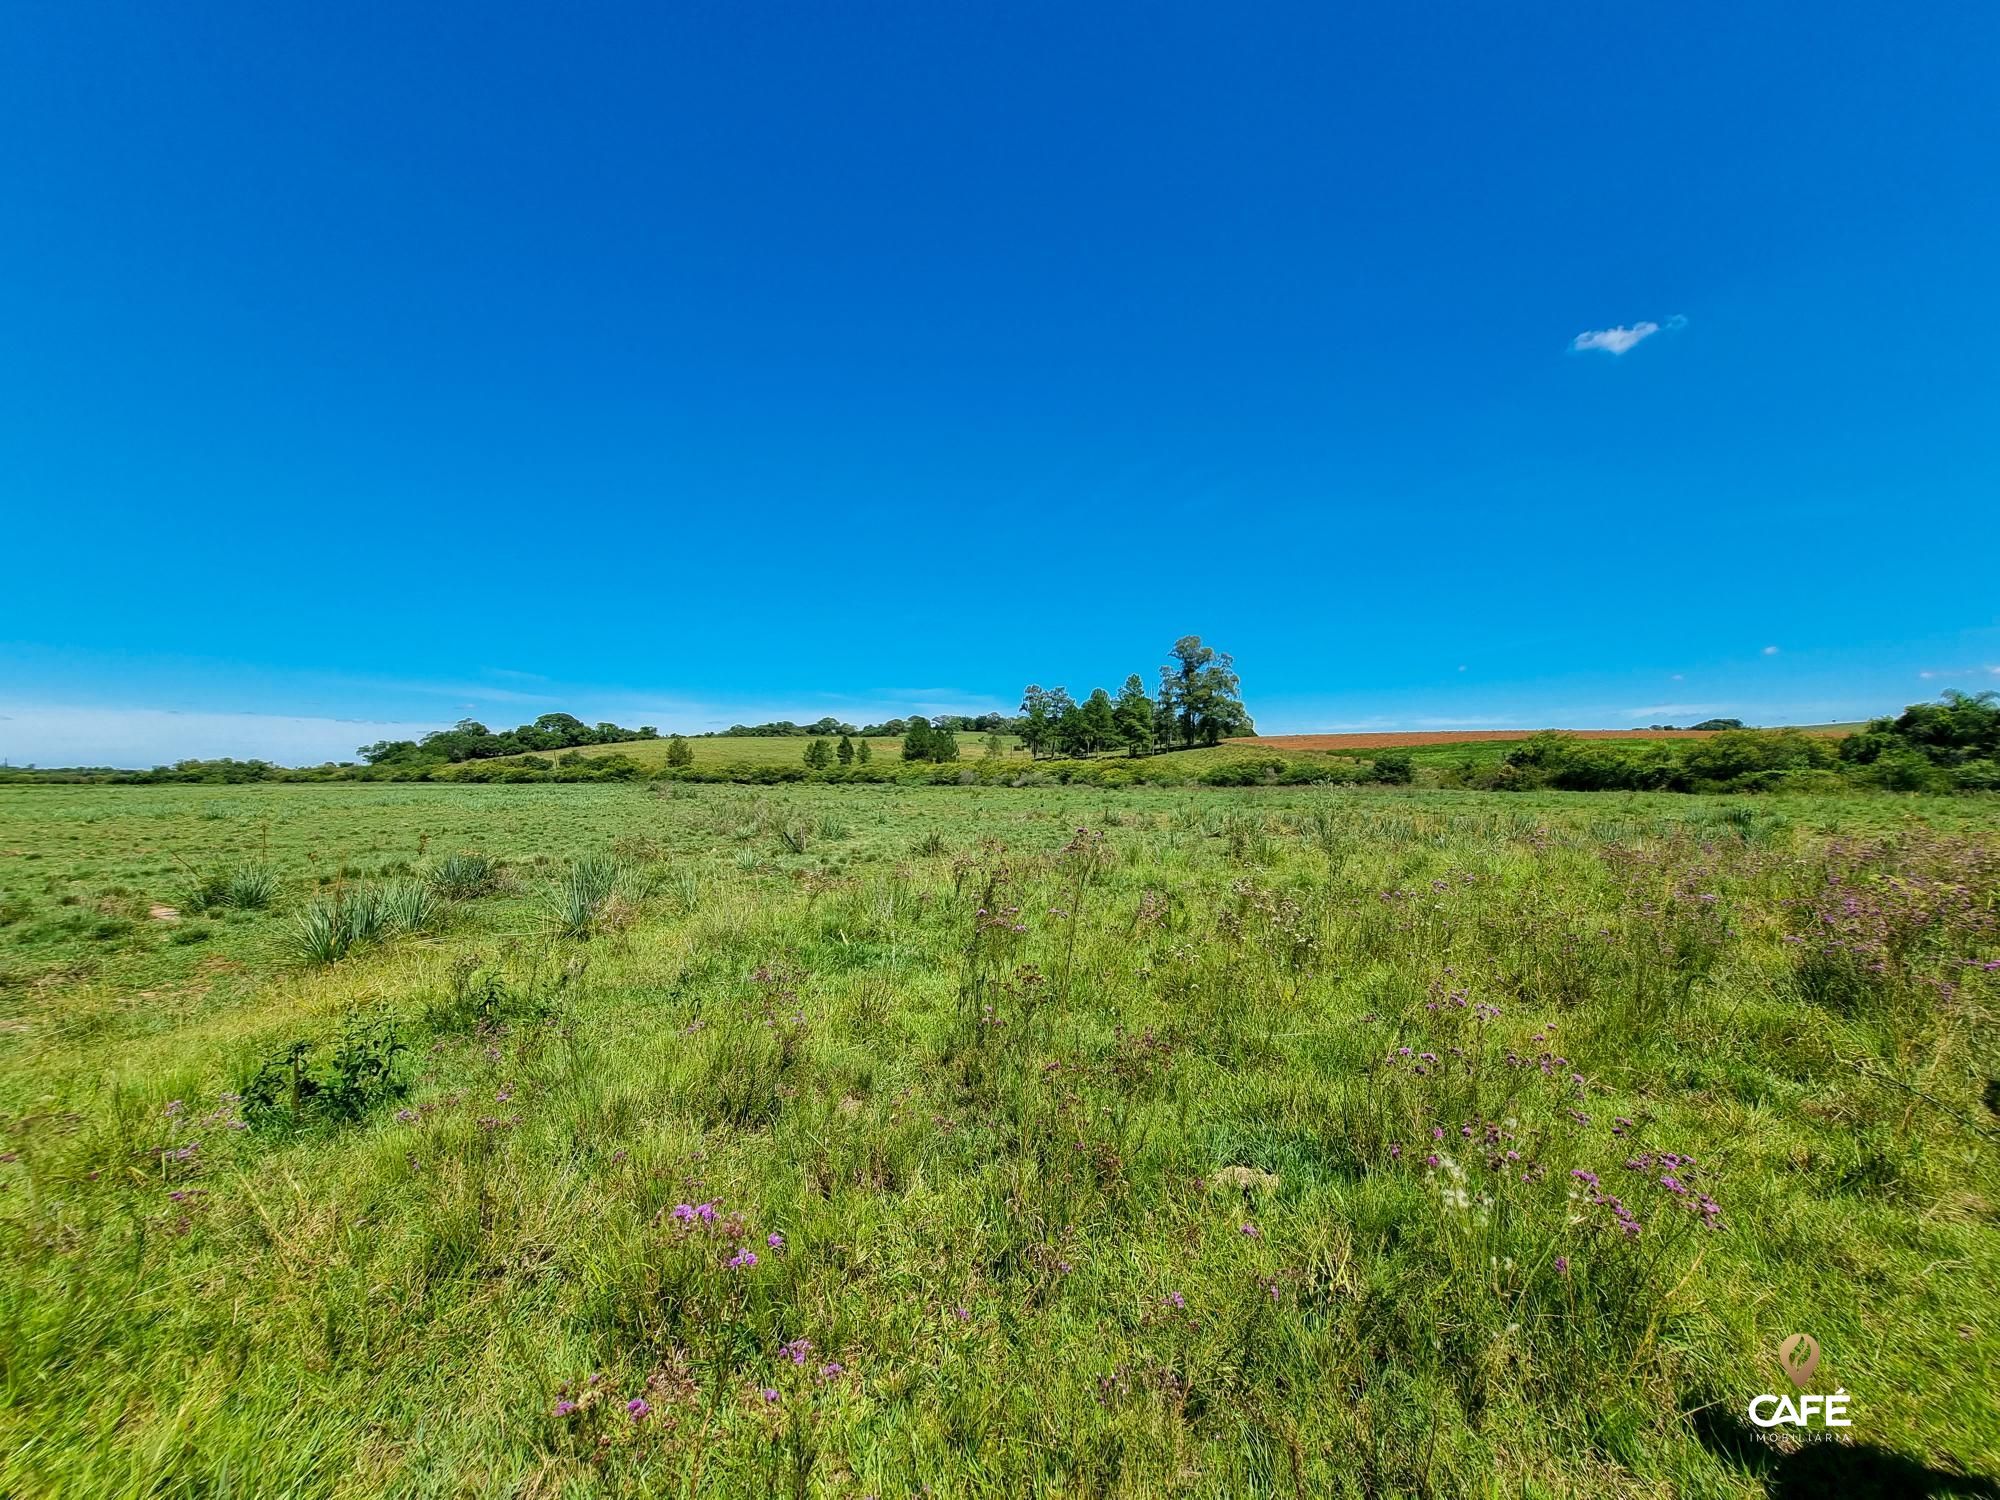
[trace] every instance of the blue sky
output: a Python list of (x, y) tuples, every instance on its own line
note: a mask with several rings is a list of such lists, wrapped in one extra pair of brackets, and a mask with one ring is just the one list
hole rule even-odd
[(1233, 652), (1264, 730), (1854, 718), (1954, 687), (2000, 687), (2000, 375), (1991, 352), (2000, 259), (2000, 11), (1988, 5), (896, 6), (286, 4), (18, 4), (0, 60), (0, 488), (9, 558), (0, 604), (0, 753), (17, 762), (135, 762), (232, 751), (314, 761), (403, 726), (519, 721), (551, 708), (691, 730), (748, 718), (1013, 708), (1024, 682), (1113, 687), (1192, 631)]

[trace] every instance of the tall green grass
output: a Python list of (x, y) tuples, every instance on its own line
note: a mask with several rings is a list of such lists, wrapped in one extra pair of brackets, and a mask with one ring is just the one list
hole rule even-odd
[(311, 900), (294, 918), (288, 934), (289, 949), (298, 959), (311, 964), (333, 964), (357, 951), (397, 936), (425, 932), (440, 923), (446, 905), (433, 888), (412, 880), (376, 885), (357, 885), (340, 888)]
[[(253, 792), (270, 834), (206, 818), (196, 790), (0, 789), (0, 848), (48, 852), (0, 862), (0, 1115), (0, 1494), (102, 1494), (1739, 1496), (1972, 1492), (1998, 1469), (2000, 1097), (2000, 833), (1966, 802), (1788, 799), (1779, 818), (1700, 798), (1258, 789), (1187, 794), (1066, 788), (298, 788)], [(143, 918), (91, 935), (182, 879), (174, 850), (209, 868), (258, 858), (329, 932), (303, 964), (277, 921), (204, 921), (198, 946)], [(1763, 1444), (1742, 1415), (1751, 1395), (1789, 1388), (1774, 1349), (1808, 1331), (1857, 1419), (1848, 1445)], [(430, 846), (487, 850), (511, 875), (478, 896), (421, 872)]]

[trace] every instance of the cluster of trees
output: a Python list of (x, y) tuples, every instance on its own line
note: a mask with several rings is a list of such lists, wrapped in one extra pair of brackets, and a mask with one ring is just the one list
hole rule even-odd
[[(910, 719), (893, 721), (902, 727), (901, 757), (906, 762), (950, 763), (959, 760), (959, 747), (956, 733), (940, 720), (936, 724), (920, 715)], [(803, 763), (810, 770), (820, 771), (870, 765), (874, 752), (868, 738), (859, 736), (859, 732), (842, 732), (837, 741), (825, 736), (814, 736), (804, 749)], [(881, 726), (870, 726), (869, 734)]]
[(955, 728), (945, 720), (934, 722), (921, 716), (913, 716), (906, 722), (901, 745), (902, 759), (907, 762), (953, 763), (960, 759), (960, 749)]
[(873, 749), (866, 739), (856, 741), (851, 732), (842, 732), (836, 744), (825, 736), (814, 737), (808, 744), (804, 753), (804, 764), (810, 770), (825, 771), (836, 765), (845, 768), (857, 765), (867, 766), (873, 758)]
[(755, 725), (734, 725), (721, 733), (721, 737), (802, 737), (806, 736), (831, 737), (841, 735), (852, 736), (860, 732), (852, 724), (842, 723), (829, 715), (809, 725), (802, 725), (789, 721), (776, 721)]
[[(1687, 727), (1695, 731), (1717, 731), (1741, 729), (1745, 727), (1742, 720), (1735, 718), (1712, 718)], [(1648, 729), (1654, 731), (1678, 731), (1682, 727), (1669, 724), (1651, 724)]]
[(1051, 755), (1074, 758), (1122, 748), (1132, 758), (1158, 751), (1216, 745), (1225, 739), (1255, 734), (1254, 722), (1242, 703), (1239, 678), (1229, 654), (1216, 651), (1191, 634), (1175, 642), (1170, 661), (1161, 667), (1158, 696), (1149, 696), (1142, 679), (1136, 672), (1127, 678), (1116, 699), (1100, 686), (1079, 703), (1063, 688), (1045, 689), (1033, 683), (1026, 689), (1016, 729), (1035, 758)]
[(496, 733), (477, 720), (464, 719), (448, 729), (434, 731), (417, 740), (384, 740), (359, 748), (357, 752), (369, 765), (410, 765), (426, 763), (452, 763), (530, 753), (543, 753), (579, 747), (657, 739), (660, 733), (653, 725), (630, 729), (609, 722), (587, 725), (571, 714), (548, 713), (514, 729)]
[(1862, 731), (1840, 742), (1840, 760), (1874, 783), (1895, 790), (1959, 789), (2000, 790), (2000, 694), (1985, 692), (1973, 695), (1947, 690), (1940, 701), (1909, 705), (1900, 716), (1871, 720)]
[(894, 718), (863, 728), (859, 733), (873, 737), (892, 738), (906, 735), (913, 724), (920, 721), (930, 730), (973, 733), (1018, 733), (1018, 723), (1002, 713), (991, 712), (980, 715), (940, 715), (927, 717)]

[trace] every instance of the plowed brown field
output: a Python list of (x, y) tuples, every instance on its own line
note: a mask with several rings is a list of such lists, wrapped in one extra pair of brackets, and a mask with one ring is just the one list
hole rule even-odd
[[(1541, 731), (1522, 729), (1456, 730), (1408, 732), (1374, 732), (1286, 735), (1231, 739), (1227, 743), (1287, 750), (1362, 750), (1463, 743), (1479, 741), (1519, 741)], [(1580, 738), (1620, 740), (1655, 740), (1706, 739), (1720, 731), (1694, 730), (1630, 730), (1586, 729), (1560, 731)], [(1804, 727), (1801, 732), (1838, 738), (1850, 732), (1845, 726)]]

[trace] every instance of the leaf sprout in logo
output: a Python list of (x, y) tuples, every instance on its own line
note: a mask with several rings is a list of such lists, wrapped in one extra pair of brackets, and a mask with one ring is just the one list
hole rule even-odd
[(1820, 1362), (1820, 1347), (1815, 1339), (1804, 1333), (1795, 1333), (1784, 1339), (1779, 1348), (1779, 1357), (1786, 1374), (1795, 1387), (1802, 1390), (1809, 1384)]

